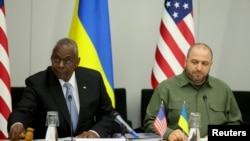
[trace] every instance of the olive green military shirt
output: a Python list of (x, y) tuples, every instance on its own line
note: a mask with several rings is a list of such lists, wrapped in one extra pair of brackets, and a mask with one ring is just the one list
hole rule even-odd
[[(239, 108), (235, 98), (231, 90), (227, 84), (220, 80), (209, 75), (207, 80), (204, 84), (200, 86), (196, 86), (192, 85), (186, 75), (184, 70), (183, 73), (174, 77), (165, 80), (158, 85), (153, 94), (147, 108), (144, 123), (144, 128), (145, 132), (157, 133), (155, 129), (153, 124), (157, 115), (161, 102), (165, 103), (164, 104), (167, 121), (167, 129), (164, 135), (164, 139), (167, 139), (169, 135), (172, 131), (176, 129), (181, 129), (178, 125), (178, 121), (181, 113), (181, 109), (184, 102), (185, 101), (187, 116), (189, 117), (190, 112), (199, 112), (201, 115), (200, 136), (203, 137), (208, 134), (208, 124), (214, 124), (218, 125), (225, 124), (242, 124), (242, 116)], [(204, 99), (204, 95), (207, 99), (205, 103)]]

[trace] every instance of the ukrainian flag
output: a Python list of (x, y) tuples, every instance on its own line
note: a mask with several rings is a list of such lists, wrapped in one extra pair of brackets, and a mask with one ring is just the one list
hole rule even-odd
[(189, 128), (187, 115), (186, 110), (185, 101), (184, 104), (182, 106), (181, 114), (179, 118), (178, 124), (179, 126), (186, 135), (189, 135)]
[(109, 95), (111, 99), (113, 108), (115, 104), (114, 95), (113, 87), (114, 89), (113, 78), (113, 71), (112, 56), (111, 43), (110, 32), (109, 17), (108, 4), (107, 0), (76, 0), (69, 36), (69, 37), (77, 42), (79, 51), (79, 57), (81, 58), (80, 65), (86, 67), (94, 69), (99, 71), (103, 77), (106, 88)]

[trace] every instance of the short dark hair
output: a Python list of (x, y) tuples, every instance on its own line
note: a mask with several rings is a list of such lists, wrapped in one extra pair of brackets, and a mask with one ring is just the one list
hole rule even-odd
[(207, 44), (203, 43), (196, 43), (192, 45), (188, 50), (187, 54), (187, 58), (188, 58), (193, 47), (198, 46), (202, 46), (207, 48), (207, 50), (208, 48), (211, 54), (211, 60), (213, 58), (213, 54), (212, 50)]
[(58, 46), (61, 46), (67, 44), (71, 44), (74, 48), (76, 56), (78, 56), (78, 48), (77, 43), (73, 40), (69, 38), (64, 38), (60, 39), (57, 41), (55, 46), (54, 49)]

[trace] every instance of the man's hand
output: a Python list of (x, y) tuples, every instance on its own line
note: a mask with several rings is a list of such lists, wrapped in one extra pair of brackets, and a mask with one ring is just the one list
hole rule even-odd
[(16, 123), (18, 124), (13, 125), (10, 130), (9, 135), (9, 137), (10, 141), (18, 141), (21, 139), (19, 138), (24, 138), (25, 130), (22, 124)]
[(83, 132), (79, 135), (76, 136), (76, 138), (99, 138), (98, 134), (97, 136), (96, 133), (89, 131), (85, 131)]
[(186, 135), (179, 129), (175, 130), (168, 136), (168, 141), (187, 141), (188, 139)]

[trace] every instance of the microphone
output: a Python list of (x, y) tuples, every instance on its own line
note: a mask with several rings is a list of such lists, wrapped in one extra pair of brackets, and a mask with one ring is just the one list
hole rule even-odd
[(205, 103), (206, 107), (207, 117), (208, 115), (209, 124), (211, 124), (210, 118), (208, 110), (207, 101), (207, 96), (205, 95), (203, 95), (203, 99)]
[(71, 132), (70, 130), (71, 134), (70, 132), (71, 136), (71, 141), (73, 141), (73, 127), (72, 122), (71, 111), (71, 107), (72, 95), (68, 95), (68, 99), (69, 103), (70, 107), (69, 105), (70, 109), (69, 107), (70, 111), (69, 109), (70, 115), (70, 128)]
[(136, 132), (125, 122), (119, 114), (118, 112), (114, 111), (112, 113), (111, 111), (111, 116), (114, 120), (116, 122), (121, 125), (125, 127), (128, 133), (130, 133), (133, 137), (138, 138), (138, 136)]

